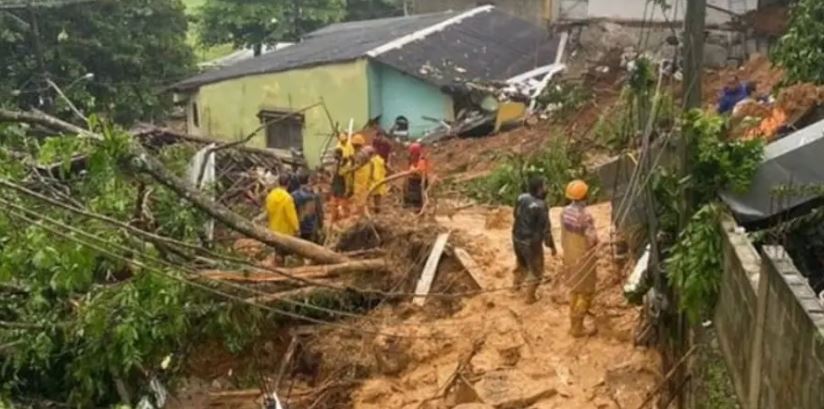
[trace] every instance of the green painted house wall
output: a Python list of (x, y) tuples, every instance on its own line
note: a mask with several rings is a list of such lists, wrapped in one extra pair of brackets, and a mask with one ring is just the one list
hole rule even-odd
[[(356, 61), (312, 67), (305, 67), (289, 71), (236, 78), (202, 86), (191, 98), (189, 118), (189, 129), (191, 133), (234, 141), (247, 135), (262, 125), (258, 116), (260, 110), (299, 110), (324, 100), (333, 120), (345, 129), (350, 119), (354, 119), (355, 129), (359, 129), (366, 124), (369, 118), (370, 105), (368, 77), (368, 62), (364, 59)], [(303, 147), (310, 166), (318, 165), (324, 146), (332, 131), (327, 115), (322, 106), (304, 112)], [(263, 148), (266, 144), (265, 131), (260, 130), (249, 144)], [(194, 126), (192, 111), (197, 108), (199, 124)]]
[(383, 128), (389, 130), (393, 125), (397, 116), (405, 116), (409, 121), (409, 132), (411, 137), (418, 138), (423, 137), (426, 132), (439, 125), (435, 122), (423, 118), (425, 117), (450, 120), (454, 120), (454, 103), (452, 98), (443, 92), (436, 86), (401, 72), (393, 68), (378, 62), (371, 62), (367, 71), (369, 78), (370, 117), (374, 118), (380, 115), (381, 119), (380, 123)]

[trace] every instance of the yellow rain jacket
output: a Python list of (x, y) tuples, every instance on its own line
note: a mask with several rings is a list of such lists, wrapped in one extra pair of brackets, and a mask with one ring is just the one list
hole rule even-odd
[(595, 293), (596, 281), (597, 247), (598, 241), (593, 218), (587, 211), (584, 205), (577, 203), (566, 206), (562, 214), (562, 234), (561, 238), (563, 251), (565, 279), (572, 293), (584, 295), (591, 295)]
[(344, 178), (346, 190), (346, 197), (351, 196), (353, 192), (353, 183), (351, 169), (349, 166), (354, 159), (355, 153), (355, 149), (348, 137), (344, 139), (339, 138), (335, 149), (340, 149), (342, 153), (342, 163), (346, 164), (339, 170), (340, 173)]
[(370, 159), (366, 158), (359, 154), (355, 158), (353, 177), (353, 194), (354, 200), (357, 205), (365, 205), (369, 189), (372, 185), (372, 163)]
[(269, 228), (273, 232), (295, 237), (299, 231), (299, 222), (293, 198), (284, 188), (278, 187), (271, 191), (266, 198), (266, 210), (268, 218)]
[[(372, 188), (384, 180), (386, 176), (386, 167), (384, 159), (379, 155), (375, 154), (371, 159), (372, 169), (372, 177), (371, 184), (370, 188)], [(374, 194), (378, 196), (385, 196), (388, 192), (388, 187), (385, 183), (375, 190)]]

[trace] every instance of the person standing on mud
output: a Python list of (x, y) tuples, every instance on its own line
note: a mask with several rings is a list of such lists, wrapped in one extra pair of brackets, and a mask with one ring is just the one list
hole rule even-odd
[(566, 197), (573, 202), (564, 209), (562, 215), (562, 245), (564, 256), (564, 275), (570, 291), (570, 334), (575, 337), (581, 337), (594, 334), (595, 330), (585, 331), (584, 320), (592, 304), (596, 288), (596, 268), (598, 239), (593, 218), (586, 209), (586, 201), (588, 194), (588, 186), (584, 181), (576, 180), (569, 183), (566, 189)]
[(529, 179), (527, 192), (520, 195), (517, 200), (514, 211), (514, 221), (512, 233), (514, 251), (516, 256), (516, 267), (514, 273), (514, 284), (519, 289), (526, 277), (526, 301), (530, 304), (537, 300), (536, 293), (544, 274), (544, 246), (550, 248), (553, 256), (558, 255), (552, 235), (548, 208), (545, 202), (546, 192), (544, 180), (540, 177), (534, 176)]
[(336, 148), (334, 153), (335, 163), (333, 170), (331, 185), (330, 218), (330, 223), (335, 224), (342, 219), (348, 217), (349, 209), (349, 193), (347, 187), (346, 176), (345, 172), (348, 166), (348, 160), (344, 157), (343, 148)]
[(423, 207), (425, 191), (428, 186), (430, 166), (428, 161), (424, 154), (422, 145), (419, 143), (412, 143), (409, 148), (409, 172), (414, 173), (408, 177), (404, 190), (404, 205), (419, 210)]

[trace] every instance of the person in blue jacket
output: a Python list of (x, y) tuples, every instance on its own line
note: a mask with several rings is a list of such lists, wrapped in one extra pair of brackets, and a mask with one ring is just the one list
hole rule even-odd
[(750, 96), (754, 90), (754, 86), (744, 82), (739, 81), (738, 77), (734, 77), (724, 88), (718, 102), (717, 112), (720, 114), (724, 114), (731, 113), (738, 103), (750, 97)]

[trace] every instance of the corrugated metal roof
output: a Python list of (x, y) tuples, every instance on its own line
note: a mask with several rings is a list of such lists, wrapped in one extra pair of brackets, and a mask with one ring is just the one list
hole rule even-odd
[(408, 74), (441, 86), (472, 80), (504, 80), (535, 68), (553, 63), (559, 44), (559, 36), (552, 36), (545, 30), (526, 21), (495, 9), (489, 12), (476, 14), (457, 23), (427, 36), (424, 40), (412, 42), (400, 48), (379, 55), (375, 59)]
[[(754, 223), (766, 220), (819, 199), (822, 195), (815, 191), (804, 191), (811, 186), (819, 186), (824, 180), (824, 163), (821, 159), (824, 154), (824, 119), (770, 144), (765, 147), (765, 156), (752, 181), (749, 189), (746, 193), (722, 192), (721, 196), (741, 223)], [(776, 196), (776, 189), (782, 188), (799, 189), (798, 194), (782, 198)]]
[(559, 42), (557, 36), (552, 36), (544, 29), (490, 7), (485, 7), (463, 12), (449, 12), (335, 24), (308, 34), (302, 42), (281, 50), (218, 70), (204, 73), (176, 84), (172, 89), (185, 90), (229, 79), (369, 57), (405, 73), (437, 85), (447, 85), (468, 80), (503, 80), (536, 67), (553, 63)]
[(382, 19), (358, 22), (335, 24), (309, 34), (301, 42), (290, 47), (232, 65), (222, 69), (203, 73), (175, 84), (172, 88), (178, 90), (193, 89), (207, 84), (240, 77), (283, 71), (308, 66), (352, 60), (365, 56), (367, 52), (395, 38), (413, 33), (454, 16), (454, 12), (446, 12), (406, 17)]

